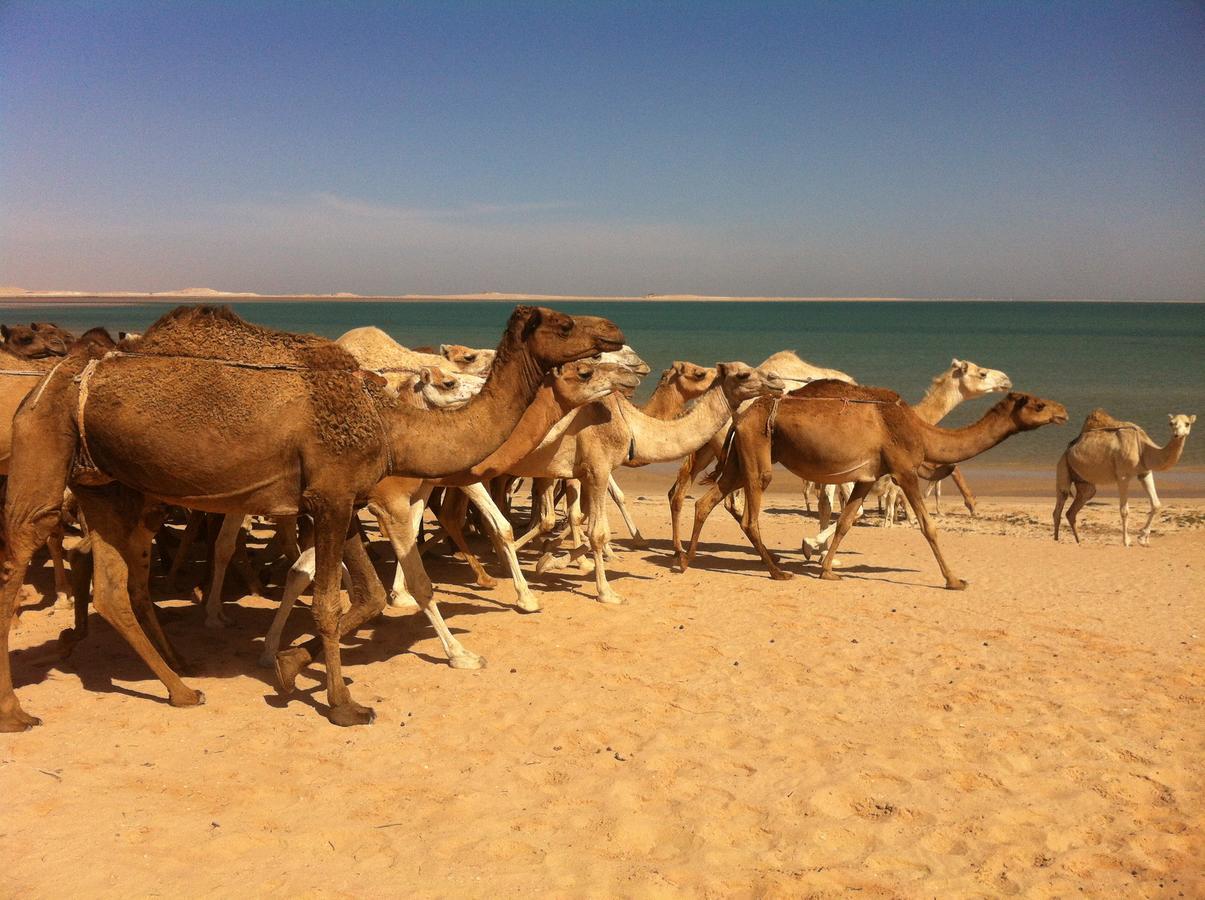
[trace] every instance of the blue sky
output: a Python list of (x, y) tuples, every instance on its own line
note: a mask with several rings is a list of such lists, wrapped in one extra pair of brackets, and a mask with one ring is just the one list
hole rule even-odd
[(44, 288), (163, 290), (191, 285), (266, 292), (444, 293), (486, 290), (602, 294), (670, 292), (746, 295), (1205, 298), (1205, 9), (1198, 3), (342, 3), (22, 2), (0, 3), (0, 284)]

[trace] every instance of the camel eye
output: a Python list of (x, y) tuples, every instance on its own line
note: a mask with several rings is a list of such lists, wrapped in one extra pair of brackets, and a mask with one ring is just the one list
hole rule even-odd
[(473, 362), (476, 358), (476, 354), (464, 354), (463, 359), (466, 362)]
[(746, 371), (739, 373), (738, 378), (743, 381), (749, 379), (752, 373)]
[(560, 330), (561, 334), (566, 336), (570, 334), (573, 329), (573, 323), (570, 321), (565, 321), (561, 326)]
[(578, 374), (579, 379), (584, 382), (590, 380), (592, 373), (590, 370), (580, 370)]

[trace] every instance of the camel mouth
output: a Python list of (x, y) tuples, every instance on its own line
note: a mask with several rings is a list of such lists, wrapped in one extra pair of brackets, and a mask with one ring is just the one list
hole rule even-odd
[(1060, 413), (1053, 416), (1051, 420), (1053, 424), (1060, 425), (1066, 424), (1068, 420), (1068, 415), (1065, 413)]

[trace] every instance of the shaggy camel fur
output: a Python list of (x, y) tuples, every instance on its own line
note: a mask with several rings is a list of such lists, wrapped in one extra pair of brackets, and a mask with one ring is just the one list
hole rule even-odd
[[(7, 634), (24, 572), (34, 548), (44, 541), (57, 516), (70, 475), (93, 538), (95, 605), (167, 686), (172, 706), (193, 706), (204, 700), (165, 663), (161, 650), (172, 656), (147, 594), (149, 548), (157, 522), (152, 507), (164, 502), (220, 513), (245, 510), (274, 517), (307, 513), (314, 519), (317, 574), (313, 610), (319, 638), (278, 654), (276, 669), (282, 692), (291, 693), (297, 673), (320, 652), (325, 658), (330, 721), (343, 725), (370, 723), (374, 712), (354, 702), (341, 671), (340, 640), (380, 612), (387, 601), (352, 523), (352, 511), (387, 474), (433, 478), (465, 470), (499, 447), (521, 417), (549, 368), (621, 346), (623, 334), (609, 321), (523, 305), (512, 314), (484, 389), (457, 412), (413, 410), (390, 398), (341, 347), (323, 339), (277, 332), (245, 323), (226, 308), (181, 308), (161, 318), (141, 339), (139, 353), (108, 357), (94, 364), (86, 355), (70, 355), (55, 376), (48, 376), (39, 404), (25, 404), (14, 419), (13, 465), (6, 506), (11, 551), (0, 578), (0, 730), (22, 730), (38, 723), (21, 708), (12, 686)], [(347, 561), (354, 587), (352, 610), (341, 615), (338, 591), (341, 558)], [(160, 646), (151, 643), (133, 611), (136, 604)]]
[[(519, 477), (576, 479), (581, 485), (590, 548), (592, 552), (598, 601), (607, 603), (622, 603), (622, 598), (608, 585), (603, 558), (605, 545), (610, 535), (605, 503), (610, 474), (627, 460), (639, 465), (676, 460), (698, 449), (731, 417), (732, 411), (744, 401), (768, 395), (781, 395), (784, 383), (775, 375), (756, 370), (743, 363), (718, 363), (716, 381), (688, 413), (668, 421), (650, 418), (621, 396), (613, 396), (604, 402), (589, 404), (578, 411), (566, 433), (556, 441), (546, 443), (509, 471)], [(521, 546), (537, 534), (550, 532), (555, 524), (555, 515), (550, 503), (542, 501), (540, 525), (518, 542)]]
[(778, 461), (799, 477), (822, 483), (855, 482), (822, 565), (821, 578), (837, 579), (831, 564), (865, 494), (879, 477), (890, 474), (904, 491), (950, 589), (965, 589), (965, 582), (953, 575), (939, 550), (936, 532), (921, 499), (918, 472), (925, 463), (950, 464), (970, 459), (1016, 433), (1067, 420), (1063, 405), (1024, 394), (1010, 393), (975, 423), (962, 429), (943, 429), (925, 422), (892, 391), (851, 385), (834, 379), (815, 382), (777, 404), (759, 400), (735, 423), (733, 444), (710, 491), (697, 502), (690, 551), (680, 564), (685, 571), (693, 557), (704, 521), (722, 497), (743, 486), (747, 497), (741, 526), (776, 580), (791, 577), (779, 568), (761, 540), (759, 518), (763, 493), (771, 480), (773, 462)]
[[(630, 391), (636, 387), (640, 378), (625, 367), (584, 361), (556, 368), (546, 376), (543, 385), (510, 436), (494, 453), (467, 471), (439, 481), (445, 484), (460, 486), (465, 495), (479, 505), (491, 537), (511, 562), (520, 609), (531, 613), (541, 608), (520, 574), (510, 525), (497, 509), (480, 482), (498, 475), (529, 454), (550, 432), (571, 421), (570, 413), (579, 406), (602, 399), (614, 391)], [(416, 541), (418, 524), (422, 515), (422, 486), (429, 494), (431, 481), (416, 486), (413, 479), (390, 477), (378, 484), (370, 494), (369, 507), (392, 545), (406, 576), (404, 582), (436, 631), (453, 668), (480, 668), (485, 660), (463, 647), (449, 631), (438, 609), (432, 584), (422, 564)], [(281, 605), (266, 636), (260, 665), (272, 665), (289, 612), (298, 596), (311, 583), (314, 573), (314, 553), (307, 550), (291, 568)], [(453, 524), (461, 520), (455, 513), (447, 521)]]
[(1075, 497), (1065, 516), (1077, 542), (1076, 518), (1080, 510), (1096, 492), (1097, 484), (1115, 482), (1118, 488), (1123, 544), (1130, 547), (1131, 542), (1128, 530), (1128, 495), (1130, 479), (1136, 475), (1146, 491), (1151, 507), (1146, 521), (1139, 535), (1139, 544), (1148, 546), (1153, 521), (1161, 506), (1154, 484), (1153, 472), (1168, 470), (1178, 462), (1192, 427), (1196, 420), (1196, 415), (1168, 414), (1171, 438), (1163, 448), (1156, 445), (1143, 429), (1134, 423), (1118, 421), (1101, 409), (1096, 409), (1086, 419), (1079, 436), (1071, 442), (1060, 458), (1057, 466), (1056, 505), (1053, 512), (1054, 540), (1059, 539), (1060, 517), (1064, 506), (1074, 487)]
[[(684, 459), (674, 483), (669, 490), (672, 543), (675, 554), (681, 559), (683, 554), (679, 525), (680, 514), (690, 487), (716, 458), (721, 454), (727, 427), (722, 427), (706, 445)], [(819, 379), (834, 379), (856, 384), (852, 377), (840, 371), (817, 366), (802, 359), (793, 351), (779, 351), (766, 359), (758, 368), (776, 374), (793, 387), (798, 384), (806, 384)], [(831, 488), (825, 493), (830, 509), (833, 499)], [(735, 516), (735, 508), (728, 499), (726, 503), (730, 512)], [(803, 488), (806, 499), (810, 485), (805, 481)], [(821, 527), (827, 524), (827, 517), (823, 517)]]

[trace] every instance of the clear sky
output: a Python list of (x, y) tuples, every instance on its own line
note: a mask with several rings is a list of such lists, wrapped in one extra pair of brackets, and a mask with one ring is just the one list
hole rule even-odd
[(62, 2), (0, 1), (0, 285), (36, 288), (160, 290), (192, 286), (265, 292), (447, 293), (489, 290), (600, 294), (689, 293), (752, 295), (1188, 299), (1205, 298), (1205, 7), (1195, 2), (1067, 3), (576, 3)]

